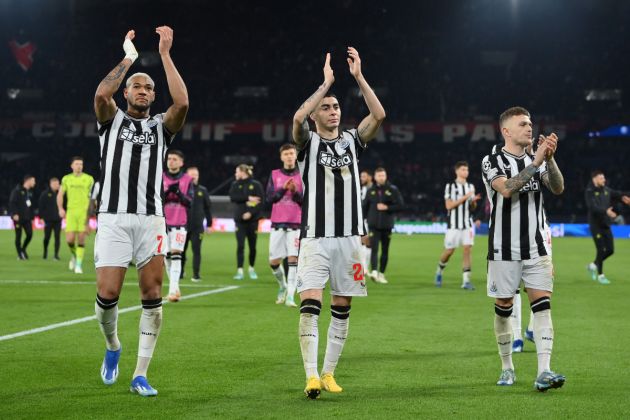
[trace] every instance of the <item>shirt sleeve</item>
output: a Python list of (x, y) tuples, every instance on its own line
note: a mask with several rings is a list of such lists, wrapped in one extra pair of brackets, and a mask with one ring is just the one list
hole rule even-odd
[(447, 200), (451, 199), (451, 195), (450, 188), (451, 184), (447, 183), (445, 187), (444, 198), (446, 200)]
[(498, 155), (486, 155), (482, 161), (482, 175), (485, 182), (491, 187), (494, 180), (500, 177), (507, 177), (504, 170), (499, 166), (498, 159)]

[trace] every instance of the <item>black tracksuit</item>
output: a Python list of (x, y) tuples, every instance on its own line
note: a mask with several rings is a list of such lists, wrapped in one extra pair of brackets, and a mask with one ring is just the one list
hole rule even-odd
[(51, 236), (51, 234), (54, 230), (54, 254), (55, 258), (59, 258), (59, 257), (61, 222), (56, 200), (58, 191), (54, 191), (49, 187), (41, 193), (38, 203), (39, 217), (45, 221), (44, 236), (43, 244), (44, 248), (43, 258), (47, 258), (48, 252), (48, 246)]
[(585, 192), (585, 199), (588, 212), (588, 220), (590, 231), (596, 246), (596, 254), (595, 263), (599, 274), (603, 274), (603, 261), (614, 253), (614, 246), (613, 235), (610, 226), (611, 221), (606, 211), (611, 205), (612, 200), (619, 200), (622, 196), (627, 194), (620, 191), (614, 190), (606, 186), (600, 187), (596, 187), (591, 181), (587, 186)]
[[(20, 220), (14, 221), (15, 229), (15, 245), (18, 257), (21, 259), (28, 259), (26, 249), (32, 237), (33, 202), (33, 195), (32, 190), (24, 188), (21, 184), (15, 187), (10, 194), (9, 207), (9, 212), (12, 218), (17, 215)], [(23, 230), (26, 236), (23, 243), (21, 240)]]
[[(237, 267), (242, 269), (244, 260), (244, 245), (246, 237), (249, 245), (249, 264), (253, 267), (255, 262), (258, 221), (261, 217), (264, 193), (262, 185), (258, 181), (248, 177), (247, 179), (234, 181), (231, 186), (229, 195), (231, 200), (234, 204), (234, 218), (236, 225), (237, 249)], [(260, 197), (261, 201), (256, 204), (248, 203), (248, 196), (255, 196)], [(247, 212), (251, 212), (251, 218), (247, 220), (243, 220), (243, 214)]]
[[(388, 254), (391, 237), (391, 233), (394, 226), (394, 214), (402, 209), (404, 205), (403, 199), (397, 187), (388, 182), (380, 186), (375, 183), (367, 190), (366, 195), (362, 203), (364, 216), (367, 220), (369, 232), (371, 251), (371, 268), (384, 274), (388, 260)], [(379, 202), (387, 205), (388, 209), (384, 211), (376, 209)], [(381, 245), (380, 267), (378, 264), (378, 251), (379, 241)]]
[(184, 266), (186, 261), (186, 252), (190, 241), (193, 253), (192, 265), (193, 267), (193, 278), (200, 279), (201, 247), (201, 243), (203, 239), (204, 232), (203, 220), (206, 219), (209, 228), (212, 224), (211, 204), (208, 191), (203, 185), (193, 185), (193, 198), (188, 217), (187, 234), (187, 238), (183, 256), (182, 266)]

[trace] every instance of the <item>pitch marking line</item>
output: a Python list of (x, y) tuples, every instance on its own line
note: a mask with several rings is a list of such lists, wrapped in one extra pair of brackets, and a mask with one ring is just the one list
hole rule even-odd
[[(59, 328), (73, 325), (94, 320), (96, 320), (96, 315), (91, 315), (93, 316), (84, 317), (40, 327), (2, 336), (0, 336), (0, 341), (4, 341), (25, 336), (39, 333)], [(179, 300), (186, 300), (204, 296), (214, 294), (230, 291), (238, 288), (241, 286), (228, 286), (218, 289), (205, 291), (189, 295), (182, 296)], [(140, 304), (135, 306), (119, 309), (119, 314), (134, 311), (142, 308)], [(168, 300), (164, 299), (162, 304), (169, 304)]]
[[(65, 281), (43, 280), (0, 280), (0, 285), (7, 284), (30, 284), (53, 285), (89, 285), (96, 286), (96, 281)], [(179, 287), (190, 288), (209, 288), (224, 287), (228, 287), (231, 285), (221, 284), (182, 284), (181, 281)], [(133, 286), (138, 287), (137, 283), (127, 282), (122, 285), (129, 287)], [(163, 286), (168, 286), (168, 283), (164, 283)]]

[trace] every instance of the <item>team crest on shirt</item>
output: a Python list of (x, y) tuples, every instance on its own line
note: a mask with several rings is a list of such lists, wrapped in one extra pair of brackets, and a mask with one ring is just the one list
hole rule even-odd
[(353, 163), (353, 159), (351, 153), (346, 153), (340, 156), (335, 156), (334, 154), (324, 151), (320, 151), (318, 158), (319, 164), (328, 167), (332, 169), (337, 169), (349, 166)]
[(151, 119), (147, 121), (147, 125), (149, 128), (153, 128), (153, 127), (157, 126), (158, 122), (154, 119)]
[(335, 149), (338, 154), (341, 155), (345, 153), (347, 148), (350, 146), (350, 142), (348, 139), (342, 138), (343, 139), (339, 140), (335, 143)]

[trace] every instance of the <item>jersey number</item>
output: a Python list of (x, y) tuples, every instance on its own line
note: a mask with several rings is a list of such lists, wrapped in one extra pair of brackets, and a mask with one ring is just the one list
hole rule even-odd
[(163, 243), (163, 235), (157, 235), (158, 246), (157, 251), (159, 253), (163, 252), (162, 251)]
[(364, 279), (363, 269), (362, 264), (358, 263), (354, 263), (352, 267), (354, 271), (354, 281), (363, 281)]

